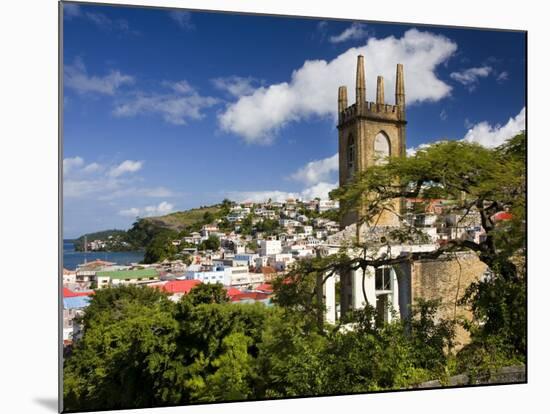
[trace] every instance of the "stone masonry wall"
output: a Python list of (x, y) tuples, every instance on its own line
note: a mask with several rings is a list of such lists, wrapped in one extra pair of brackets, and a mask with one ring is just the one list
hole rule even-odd
[[(417, 298), (422, 298), (427, 300), (438, 299), (442, 300), (437, 317), (451, 319), (455, 317), (465, 317), (471, 320), (472, 314), (468, 309), (458, 306), (457, 301), (462, 298), (467, 287), (472, 283), (481, 279), (487, 267), (474, 253), (462, 253), (452, 257), (447, 257), (434, 260), (424, 260), (415, 262), (412, 267), (411, 282), (411, 297), (413, 305)], [(469, 334), (461, 327), (457, 327), (455, 340), (459, 349), (469, 342)]]

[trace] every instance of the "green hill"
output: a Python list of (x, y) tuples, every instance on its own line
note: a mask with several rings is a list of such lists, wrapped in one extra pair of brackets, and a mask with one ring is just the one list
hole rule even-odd
[(218, 218), (226, 214), (228, 210), (221, 205), (215, 205), (211, 206), (204, 206), (184, 211), (177, 212), (162, 216), (141, 218), (127, 231), (127, 239), (130, 244), (136, 248), (148, 248), (155, 238), (169, 238), (182, 237), (183, 234), (199, 230), (205, 224), (213, 223)]
[(142, 218), (141, 220), (148, 221), (156, 227), (178, 231), (187, 230), (191, 231), (195, 230), (204, 224), (207, 224), (214, 219), (219, 217), (222, 209), (221, 205), (215, 205), (213, 206), (204, 206), (184, 211), (176, 212), (163, 216)]

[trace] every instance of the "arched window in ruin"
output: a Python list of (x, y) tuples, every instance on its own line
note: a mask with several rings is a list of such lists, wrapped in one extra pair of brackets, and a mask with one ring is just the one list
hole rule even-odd
[(385, 132), (381, 131), (376, 136), (374, 142), (374, 159), (375, 165), (383, 165), (387, 163), (387, 160), (390, 155), (390, 142), (388, 137)]
[(355, 140), (353, 135), (349, 135), (348, 139), (347, 158), (347, 165), (348, 179), (352, 177), (355, 171), (356, 148), (355, 145), (356, 145)]

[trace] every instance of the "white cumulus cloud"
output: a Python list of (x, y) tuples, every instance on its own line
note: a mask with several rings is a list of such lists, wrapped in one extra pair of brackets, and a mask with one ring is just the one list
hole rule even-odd
[(509, 76), (508, 72), (504, 71), (500, 73), (499, 73), (496, 79), (498, 83), (499, 82), (503, 82), (507, 80), (508, 80)]
[(84, 163), (84, 159), (78, 156), (74, 156), (76, 157), (69, 158), (65, 158), (63, 161), (63, 173), (64, 175), (69, 174), (73, 169), (81, 167)]
[(66, 65), (64, 68), (64, 85), (80, 94), (93, 93), (108, 95), (114, 95), (118, 88), (124, 85), (134, 83), (134, 77), (124, 74), (117, 70), (111, 70), (106, 76), (99, 76), (89, 75), (81, 58), (76, 58), (72, 65)]
[(338, 182), (333, 182), (334, 176), (338, 171), (339, 166), (338, 162), (338, 153), (326, 158), (309, 162), (288, 177), (294, 180), (301, 182), (306, 187), (301, 190), (292, 192), (291, 191), (271, 190), (249, 191), (235, 191), (227, 193), (227, 197), (233, 200), (240, 202), (248, 201), (255, 202), (263, 202), (270, 199), (273, 201), (283, 201), (289, 198), (296, 198), (304, 200), (311, 200), (316, 198), (325, 199), (329, 198), (328, 193), (333, 189), (338, 187)]
[(323, 159), (309, 162), (303, 167), (299, 169), (291, 175), (291, 178), (309, 185), (321, 182), (330, 178), (333, 173), (338, 171), (339, 165), (338, 154), (334, 154), (333, 156)]
[(89, 199), (94, 202), (100, 201), (108, 201), (117, 199), (148, 198), (159, 198), (173, 197), (177, 194), (164, 186), (146, 187), (139, 185), (143, 178), (133, 174), (142, 168), (144, 162), (138, 161), (126, 160), (120, 163), (106, 165), (95, 162), (86, 164), (84, 159), (79, 156), (63, 159), (63, 196), (68, 199)]
[[(525, 129), (525, 108), (524, 106), (516, 116), (509, 118), (506, 124), (502, 125), (498, 124), (492, 125), (485, 120), (476, 124), (471, 124), (468, 120), (469, 129), (461, 141), (472, 143), (476, 143), (488, 148), (493, 148), (502, 145), (508, 139), (513, 137)], [(413, 156), (419, 150), (427, 148), (434, 143), (426, 143), (415, 147), (411, 147), (407, 149), (407, 156)], [(442, 141), (435, 141), (435, 143)]]
[(250, 77), (228, 76), (230, 77), (221, 77), (215, 78), (211, 80), (212, 83), (217, 89), (222, 90), (227, 92), (231, 95), (235, 97), (239, 97), (252, 94), (255, 90), (258, 81), (256, 78)]
[(148, 206), (141, 208), (134, 207), (126, 209), (120, 210), (119, 213), (120, 215), (128, 217), (145, 217), (158, 216), (165, 215), (171, 213), (174, 209), (174, 205), (165, 201), (163, 201), (156, 205)]
[(140, 214), (140, 209), (139, 209), (135, 207), (131, 208), (125, 209), (119, 211), (119, 213), (121, 216), (125, 216), (134, 218), (139, 216)]
[(489, 66), (484, 66), (480, 67), (474, 67), (470, 68), (457, 72), (452, 72), (450, 75), (451, 78), (465, 86), (467, 86), (470, 91), (474, 90), (480, 78), (486, 77), (492, 72), (492, 68)]
[(354, 23), (347, 28), (341, 33), (337, 35), (329, 37), (329, 41), (332, 43), (339, 43), (344, 42), (350, 40), (357, 40), (362, 39), (368, 37), (369, 33), (365, 24), (361, 23)]
[(525, 129), (525, 107), (514, 117), (510, 118), (505, 125), (492, 125), (485, 121), (476, 124), (469, 129), (463, 139), (465, 142), (477, 143), (486, 147), (493, 148), (503, 144), (508, 139), (516, 135)]
[(172, 90), (166, 93), (149, 93), (137, 92), (115, 107), (113, 114), (120, 117), (131, 117), (140, 114), (152, 113), (161, 115), (166, 122), (177, 125), (185, 125), (188, 120), (197, 120), (204, 117), (203, 110), (212, 106), (219, 102), (217, 98), (199, 95), (185, 80), (177, 82), (164, 82), (162, 85)]
[(367, 95), (372, 101), (375, 93), (376, 75), (383, 75), (386, 81), (387, 89), (386, 96), (391, 96), (394, 88), (396, 67), (397, 62), (404, 64), (407, 103), (411, 104), (428, 101), (437, 101), (449, 95), (452, 87), (436, 77), (435, 71), (439, 65), (447, 60), (457, 50), (457, 45), (446, 37), (410, 28), (400, 39), (392, 36), (379, 39), (371, 37), (364, 46), (351, 48), (330, 61), (320, 60), (307, 61), (292, 73), (289, 81), (258, 88), (250, 95), (242, 97), (228, 106), (219, 116), (219, 124), (223, 131), (240, 135), (248, 143), (270, 143), (277, 131), (288, 123), (302, 120), (312, 116), (336, 117), (336, 97), (338, 86), (347, 84), (350, 103), (354, 102), (355, 74), (357, 55), (365, 55), (367, 87)]
[(227, 195), (228, 198), (237, 202), (251, 202), (258, 203), (265, 202), (269, 200), (276, 202), (283, 202), (289, 198), (298, 198), (298, 193), (293, 192), (289, 192), (277, 190), (261, 190), (259, 191), (236, 191), (228, 192)]
[(94, 162), (92, 162), (83, 168), (82, 171), (86, 173), (94, 173), (102, 170), (103, 168), (103, 166), (98, 163)]
[(272, 201), (283, 202), (289, 198), (301, 199), (306, 201), (316, 198), (325, 199), (329, 198), (328, 193), (339, 186), (337, 182), (319, 182), (300, 191), (290, 192), (291, 191), (271, 190), (247, 191), (234, 191), (223, 194), (230, 199), (239, 202), (246, 202), (244, 201), (259, 203), (271, 199)]
[(63, 14), (65, 19), (70, 20), (74, 18), (80, 18), (88, 21), (94, 24), (100, 29), (104, 31), (116, 31), (125, 34), (136, 35), (140, 32), (130, 29), (128, 21), (124, 19), (117, 19), (113, 20), (106, 15), (102, 13), (86, 11), (86, 5), (82, 9), (80, 5), (68, 3), (63, 3)]
[(301, 191), (300, 195), (302, 199), (307, 200), (311, 200), (315, 198), (326, 199), (330, 198), (328, 197), (329, 192), (338, 187), (338, 182), (320, 182), (316, 184)]
[(144, 163), (140, 161), (126, 160), (116, 166), (111, 168), (108, 175), (115, 178), (127, 173), (132, 173), (137, 171), (141, 169), (143, 164)]

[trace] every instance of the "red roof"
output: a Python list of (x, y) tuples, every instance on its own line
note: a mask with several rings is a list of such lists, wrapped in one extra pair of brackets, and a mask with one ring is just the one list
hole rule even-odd
[(201, 284), (201, 280), (173, 280), (169, 281), (163, 285), (159, 286), (153, 286), (159, 288), (163, 291), (169, 294), (174, 294), (178, 293), (187, 294), (191, 289), (200, 284)]
[(276, 271), (273, 267), (269, 266), (265, 266), (261, 268), (262, 273), (265, 274), (269, 274), (276, 273)]
[(271, 293), (273, 292), (273, 288), (272, 288), (271, 284), (267, 283), (264, 283), (260, 285), (254, 290), (262, 291), (267, 293)]
[(65, 298), (83, 296), (88, 296), (94, 294), (94, 291), (90, 291), (76, 292), (64, 287), (63, 290), (63, 297)]
[(492, 216), (492, 220), (495, 221), (504, 221), (511, 220), (513, 216), (512, 215), (511, 213), (505, 211), (501, 211)]
[(225, 290), (227, 290), (227, 294), (231, 299), (233, 296), (240, 295), (242, 293), (239, 289), (232, 287), (230, 287)]

